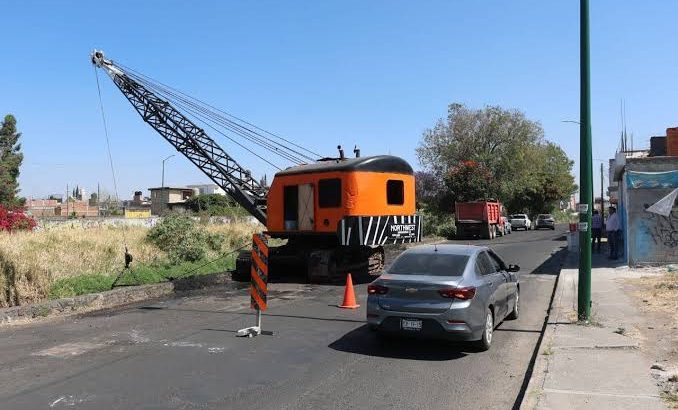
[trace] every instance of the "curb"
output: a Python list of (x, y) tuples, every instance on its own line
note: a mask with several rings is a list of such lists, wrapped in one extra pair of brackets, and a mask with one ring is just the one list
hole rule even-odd
[(0, 308), (0, 326), (24, 320), (85, 312), (89, 311), (113, 308), (150, 299), (155, 299), (178, 293), (211, 287), (226, 285), (232, 283), (229, 272), (211, 274), (178, 279), (168, 282), (135, 286), (120, 287), (112, 290), (96, 293), (82, 295), (70, 298), (64, 298), (20, 306), (5, 308)]
[(556, 299), (562, 296), (564, 282), (560, 280), (562, 271), (570, 268), (573, 263), (573, 259), (577, 254), (568, 250), (567, 255), (563, 258), (561, 268), (557, 278), (551, 301), (547, 313), (545, 326), (543, 336), (540, 342), (535, 348), (536, 358), (532, 368), (530, 379), (525, 389), (524, 394), (519, 406), (513, 406), (522, 410), (532, 410), (537, 408), (548, 369), (548, 356), (544, 355), (544, 347), (550, 345), (555, 335), (556, 326), (559, 318), (562, 314), (560, 304)]

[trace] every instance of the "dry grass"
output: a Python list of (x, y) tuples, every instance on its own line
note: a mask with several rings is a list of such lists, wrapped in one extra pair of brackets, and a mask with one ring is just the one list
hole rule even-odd
[(653, 311), (663, 312), (669, 314), (672, 318), (674, 323), (678, 323), (678, 272), (666, 272), (657, 275), (649, 276), (645, 276), (638, 279), (633, 279), (629, 281), (638, 286), (638, 290), (635, 292), (637, 297), (642, 300), (644, 308)]
[[(87, 228), (66, 226), (63, 226), (37, 232), (0, 233), (0, 307), (10, 306), (34, 302), (47, 298), (52, 284), (56, 280), (64, 278), (87, 274), (115, 275), (124, 267), (124, 243), (127, 242), (130, 252), (134, 257), (134, 265), (149, 265), (166, 263), (166, 256), (153, 245), (144, 239), (149, 229), (141, 227), (120, 227), (96, 226)], [(222, 233), (226, 239), (221, 251), (227, 251), (245, 243), (258, 228), (256, 225), (241, 223), (206, 226), (209, 231)], [(219, 255), (214, 252), (207, 257), (213, 258)]]

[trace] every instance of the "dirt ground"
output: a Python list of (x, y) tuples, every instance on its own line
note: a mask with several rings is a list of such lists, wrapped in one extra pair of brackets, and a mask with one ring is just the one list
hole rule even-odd
[(655, 363), (651, 370), (652, 375), (656, 380), (662, 391), (669, 408), (678, 409), (678, 271), (669, 272), (667, 267), (649, 267), (642, 268), (643, 276), (637, 279), (626, 280), (624, 288), (636, 303), (637, 307), (645, 314), (645, 324), (638, 330), (643, 341), (643, 349), (655, 355)]

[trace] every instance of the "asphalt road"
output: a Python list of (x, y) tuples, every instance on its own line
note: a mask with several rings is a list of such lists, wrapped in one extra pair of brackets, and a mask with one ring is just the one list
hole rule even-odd
[[(272, 283), (269, 309), (263, 319), (263, 327), (276, 333), (251, 339), (235, 338), (235, 330), (254, 324), (245, 290), (218, 289), (205, 293), (111, 311), (29, 325), (0, 328), (0, 409), (56, 409), (60, 408), (107, 409), (390, 409), (511, 408), (516, 400), (542, 328), (559, 265), (560, 256), (551, 254), (564, 245), (564, 226), (555, 231), (519, 232), (490, 242), (493, 248), (509, 263), (518, 263), (522, 269), (522, 310), (520, 319), (500, 324), (490, 351), (480, 353), (465, 344), (404, 340), (380, 344), (364, 324), (365, 309), (345, 310), (336, 308), (344, 290), (337, 286)], [(358, 300), (364, 305), (366, 284), (357, 285)], [(488, 241), (469, 241), (477, 245)]]

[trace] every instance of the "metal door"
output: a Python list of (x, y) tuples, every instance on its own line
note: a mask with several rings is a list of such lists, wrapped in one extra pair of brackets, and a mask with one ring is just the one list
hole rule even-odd
[(314, 230), (314, 190), (312, 184), (302, 184), (298, 186), (298, 194), (299, 202), (298, 215), (299, 231), (310, 231)]

